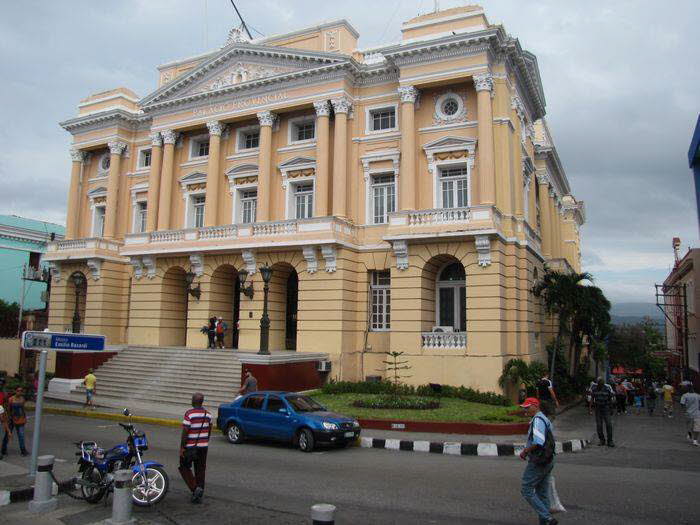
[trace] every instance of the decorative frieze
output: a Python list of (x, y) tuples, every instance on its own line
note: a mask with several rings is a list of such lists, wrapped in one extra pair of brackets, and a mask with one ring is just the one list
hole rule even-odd
[(318, 262), (316, 246), (303, 246), (303, 256), (306, 261), (307, 265), (307, 273), (312, 274), (316, 273), (318, 269)]
[(101, 276), (101, 268), (104, 260), (97, 258), (91, 258), (86, 260), (86, 264), (90, 271), (92, 277), (94, 281), (98, 281)]
[(321, 253), (324, 259), (325, 263), (325, 271), (328, 273), (332, 273), (336, 271), (337, 267), (337, 254), (336, 247), (332, 245), (325, 245), (321, 247)]
[(397, 240), (392, 243), (393, 252), (396, 258), (396, 266), (398, 270), (404, 270), (408, 269), (409, 265), (408, 252), (408, 245), (406, 240)]
[(475, 245), (477, 253), (479, 266), (484, 267), (491, 265), (491, 244), (490, 239), (488, 235), (475, 235)]
[(249, 250), (243, 250), (241, 255), (249, 275), (253, 276), (256, 272), (256, 261), (254, 252)]

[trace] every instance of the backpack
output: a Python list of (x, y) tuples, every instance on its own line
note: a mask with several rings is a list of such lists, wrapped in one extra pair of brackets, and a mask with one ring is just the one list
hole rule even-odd
[(605, 385), (601, 388), (597, 387), (593, 390), (592, 394), (593, 400), (596, 406), (601, 408), (609, 406), (611, 402), (612, 393), (608, 385)]
[(537, 384), (537, 388), (540, 400), (551, 400), (551, 395), (549, 388), (553, 385), (550, 381), (544, 378), (542, 378)]
[[(553, 460), (555, 453), (555, 441), (549, 425), (546, 425), (546, 432), (544, 445), (538, 446), (530, 452), (529, 457), (532, 462), (539, 466), (544, 466), (549, 464)], [(529, 439), (532, 439), (532, 429), (530, 432)]]

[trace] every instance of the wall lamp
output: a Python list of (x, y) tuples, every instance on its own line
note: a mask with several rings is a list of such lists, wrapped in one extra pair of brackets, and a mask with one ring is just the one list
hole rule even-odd
[(238, 271), (238, 275), (240, 286), (240, 292), (250, 299), (253, 299), (254, 295), (254, 290), (252, 282), (246, 287), (244, 287), (248, 275), (248, 271), (244, 268), (242, 268)]
[(200, 299), (201, 295), (201, 286), (199, 282), (196, 287), (193, 288), (192, 285), (194, 281), (195, 275), (192, 271), (186, 272), (185, 278), (187, 286), (187, 292), (198, 300)]

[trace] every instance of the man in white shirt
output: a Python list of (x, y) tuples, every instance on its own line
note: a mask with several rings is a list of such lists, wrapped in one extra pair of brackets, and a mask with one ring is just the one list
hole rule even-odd
[(699, 446), (698, 441), (698, 436), (700, 432), (700, 394), (695, 393), (692, 384), (686, 386), (686, 391), (682, 396), (680, 400), (680, 404), (685, 407), (687, 420), (687, 436), (694, 446)]

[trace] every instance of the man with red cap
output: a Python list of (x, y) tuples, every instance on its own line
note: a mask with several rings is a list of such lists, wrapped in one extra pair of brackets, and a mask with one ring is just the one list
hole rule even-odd
[(540, 403), (537, 398), (531, 397), (526, 399), (521, 406), (531, 418), (526, 446), (520, 454), (520, 458), (528, 461), (522, 479), (521, 493), (524, 498), (534, 509), (538, 515), (540, 525), (555, 525), (559, 522), (551, 516), (550, 510), (549, 491), (554, 463), (554, 451), (555, 447), (552, 424), (545, 414), (540, 409)]

